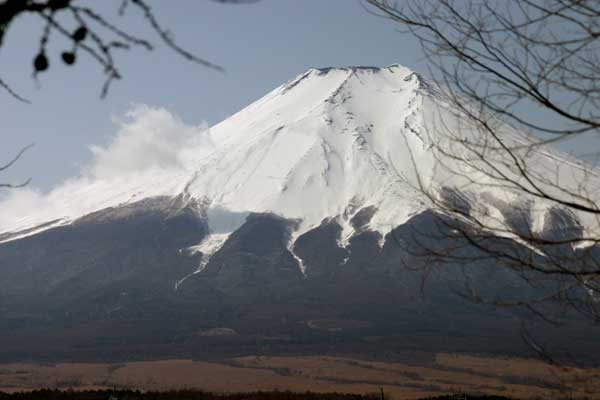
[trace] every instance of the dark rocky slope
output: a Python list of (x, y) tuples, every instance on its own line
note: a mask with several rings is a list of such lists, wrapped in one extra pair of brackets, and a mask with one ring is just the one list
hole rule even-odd
[[(337, 246), (341, 228), (331, 219), (298, 238), (294, 250), (306, 265), (305, 276), (287, 246), (295, 222), (268, 214), (251, 214), (240, 228), (232, 234), (202, 272), (190, 275), (199, 266), (202, 254), (191, 255), (186, 248), (199, 243), (208, 231), (206, 220), (197, 203), (186, 204), (162, 197), (127, 206), (100, 211), (73, 223), (0, 245), (0, 360), (60, 360), (64, 359), (117, 360), (188, 356), (202, 358), (261, 353), (307, 354), (312, 353), (349, 353), (392, 358), (394, 353), (409, 350), (475, 352), (524, 355), (528, 350), (518, 336), (522, 320), (531, 321), (531, 316), (521, 309), (500, 309), (471, 303), (458, 295), (464, 289), (465, 277), (490, 296), (526, 290), (514, 276), (484, 260), (468, 267), (437, 264), (405, 250), (424, 245), (443, 246), (456, 239), (439, 237), (439, 216), (430, 211), (417, 215), (388, 234), (382, 247), (380, 235), (363, 228), (344, 249)], [(577, 321), (561, 330), (546, 331), (545, 339), (568, 345), (571, 351), (587, 354), (599, 354), (598, 329)], [(366, 226), (370, 214), (364, 212), (356, 227)], [(518, 249), (518, 245), (509, 241), (497, 245)], [(189, 275), (177, 288), (175, 283)]]

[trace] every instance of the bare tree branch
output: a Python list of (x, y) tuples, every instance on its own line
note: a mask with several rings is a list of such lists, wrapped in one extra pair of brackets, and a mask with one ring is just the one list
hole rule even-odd
[[(509, 0), (504, 2), (439, 0), (365, 0), (370, 12), (398, 23), (402, 30), (418, 40), (431, 67), (431, 91), (422, 95), (435, 97), (438, 110), (420, 133), (428, 142), (436, 164), (434, 173), (444, 173), (460, 183), (454, 188), (433, 185), (430, 171), (422, 171), (411, 152), (411, 158), (417, 178), (415, 188), (425, 194), (436, 216), (435, 231), (414, 229), (412, 235), (397, 238), (411, 262), (429, 266), (432, 259), (440, 266), (477, 269), (484, 265), (493, 265), (517, 278), (530, 289), (515, 299), (484, 297), (469, 281), (463, 294), (478, 303), (522, 308), (547, 323), (559, 323), (572, 311), (593, 321), (599, 319), (600, 288), (600, 170), (582, 161), (555, 154), (547, 145), (570, 139), (600, 135), (600, 3), (594, 1), (566, 0)], [(548, 352), (525, 330), (524, 339), (538, 354)], [(497, 197), (497, 193), (506, 193), (508, 199)], [(486, 195), (485, 202), (477, 201)]]
[[(43, 27), (43, 31), (40, 37), (40, 47), (38, 52), (33, 58), (34, 76), (42, 73), (51, 67), (45, 52), (52, 32), (56, 31), (71, 43), (73, 49), (65, 51), (60, 55), (65, 65), (70, 66), (76, 63), (79, 52), (87, 53), (100, 66), (105, 78), (101, 91), (100, 98), (106, 97), (112, 81), (123, 78), (114, 58), (114, 50), (131, 50), (138, 47), (151, 51), (156, 47), (147, 39), (139, 36), (127, 29), (120, 27), (112, 19), (101, 14), (91, 5), (79, 6), (77, 0), (47, 0), (43, 1), (25, 0), (6, 0), (0, 3), (0, 48), (4, 43), (5, 34), (17, 17), (23, 14), (31, 14), (39, 17)], [(159, 21), (148, 0), (124, 0), (117, 2), (117, 16), (123, 16), (128, 8), (138, 8), (150, 27), (158, 34), (160, 41), (175, 52), (178, 56), (207, 68), (222, 72), (223, 67), (198, 56), (179, 45), (172, 35)], [(0, 87), (7, 91), (11, 96), (20, 101), (30, 102), (15, 92), (5, 81), (0, 80)], [(229, 4), (244, 4), (253, 3), (259, 0), (211, 0), (218, 3)], [(76, 20), (77, 26), (72, 26), (72, 19)]]
[[(15, 164), (23, 155), (27, 151), (35, 145), (31, 144), (24, 147), (9, 161), (5, 164), (0, 166), (0, 172), (4, 172)], [(0, 188), (8, 188), (12, 189), (17, 188), (21, 188), (29, 184), (32, 178), (29, 178), (23, 182), (16, 184), (4, 183), (0, 182)]]

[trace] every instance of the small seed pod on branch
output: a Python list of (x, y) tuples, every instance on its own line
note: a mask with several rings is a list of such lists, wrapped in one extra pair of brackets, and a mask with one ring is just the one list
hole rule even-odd
[(72, 36), (74, 41), (77, 42), (79, 42), (84, 41), (87, 35), (87, 29), (85, 26), (81, 26), (77, 29), (76, 29)]
[(74, 52), (68, 52), (66, 51), (61, 54), (61, 57), (64, 63), (68, 65), (72, 65), (74, 64), (76, 60), (76, 56)]
[(34, 68), (36, 72), (42, 72), (47, 70), (49, 66), (49, 64), (48, 60), (46, 56), (43, 52), (40, 52), (34, 59)]

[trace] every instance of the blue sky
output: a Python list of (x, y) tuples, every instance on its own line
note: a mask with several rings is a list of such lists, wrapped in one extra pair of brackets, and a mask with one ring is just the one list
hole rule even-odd
[(205, 0), (152, 1), (155, 13), (183, 47), (226, 68), (225, 74), (206, 69), (180, 58), (164, 46), (148, 28), (140, 14), (131, 8), (123, 19), (116, 15), (120, 0), (89, 1), (121, 26), (154, 40), (158, 47), (153, 53), (140, 49), (119, 54), (118, 63), (125, 79), (114, 83), (106, 100), (98, 99), (103, 78), (98, 66), (83, 56), (74, 67), (65, 67), (60, 60), (60, 53), (69, 46), (56, 36), (48, 51), (51, 67), (35, 81), (31, 77), (31, 61), (37, 50), (42, 24), (33, 17), (24, 17), (14, 22), (7, 34), (0, 56), (2, 60), (1, 77), (21, 94), (31, 100), (32, 104), (22, 104), (0, 91), (0, 116), (3, 122), (0, 133), (0, 160), (6, 160), (20, 147), (33, 142), (35, 146), (4, 178), (12, 181), (32, 177), (32, 187), (47, 190), (66, 178), (77, 175), (91, 158), (90, 145), (104, 145), (116, 131), (112, 118), (124, 115), (132, 104), (145, 104), (166, 108), (191, 125), (207, 121), (210, 125), (220, 121), (289, 79), (311, 67), (359, 65), (380, 66), (399, 63), (423, 72), (426, 68), (417, 43), (410, 36), (399, 33), (394, 23), (367, 13), (360, 0), (263, 0), (255, 4), (224, 5)]

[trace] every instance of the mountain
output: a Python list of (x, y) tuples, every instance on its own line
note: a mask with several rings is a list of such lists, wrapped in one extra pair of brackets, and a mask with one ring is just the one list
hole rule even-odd
[(401, 66), (391, 66), (383, 69), (375, 68), (311, 69), (207, 131), (196, 146), (187, 152), (183, 168), (175, 174), (170, 171), (159, 171), (116, 185), (110, 181), (95, 182), (64, 194), (59, 207), (46, 211), (34, 212), (1, 231), (21, 231), (42, 225), (48, 227), (67, 224), (84, 215), (103, 209), (158, 196), (180, 197), (201, 202), (208, 212), (211, 231), (221, 235), (220, 241), (242, 224), (248, 213), (273, 213), (289, 219), (299, 219), (299, 225), (292, 235), (293, 240), (329, 217), (338, 217), (343, 229), (344, 242), (354, 231), (349, 219), (362, 208), (369, 207), (375, 209), (369, 226), (383, 235), (415, 213), (424, 208), (417, 192), (405, 182), (405, 175), (409, 169), (406, 147), (418, 152), (425, 145), (411, 126), (418, 122), (422, 105), (421, 83), (416, 74)]
[[(361, 352), (370, 355), (404, 350), (461, 351), (513, 354), (528, 350), (518, 339), (519, 318), (530, 318), (523, 310), (501, 310), (470, 304), (456, 294), (464, 285), (464, 270), (421, 268), (427, 274), (411, 272), (402, 266), (431, 267), (397, 243), (414, 244), (414, 230), (427, 233), (432, 246), (446, 245), (434, 232), (443, 216), (431, 211), (430, 199), (415, 187), (420, 180), (437, 187), (440, 197), (465, 207), (489, 207), (511, 224), (511, 192), (495, 188), (477, 192), (463, 190), (463, 180), (442, 169), (433, 145), (446, 140), (432, 135), (428, 125), (451, 115), (433, 89), (416, 73), (395, 64), (384, 68), (368, 67), (310, 69), (229, 118), (196, 136), (194, 143), (181, 151), (178, 168), (154, 168), (134, 176), (84, 180), (51, 193), (42, 205), (0, 227), (0, 340), (7, 345), (0, 352), (0, 359), (120, 359), (184, 356), (205, 357), (263, 352)], [(477, 263), (465, 273), (486, 293), (508, 295), (529, 290), (516, 277), (486, 261)], [(550, 209), (532, 214), (528, 229), (552, 231), (552, 215), (559, 224), (578, 225)], [(534, 156), (537, 166), (558, 165), (549, 149)], [(592, 333), (579, 336), (574, 348), (587, 350), (594, 341)], [(506, 127), (506, 141), (528, 140)], [(518, 249), (520, 244), (507, 238), (508, 246)], [(560, 341), (564, 331), (551, 337)]]

